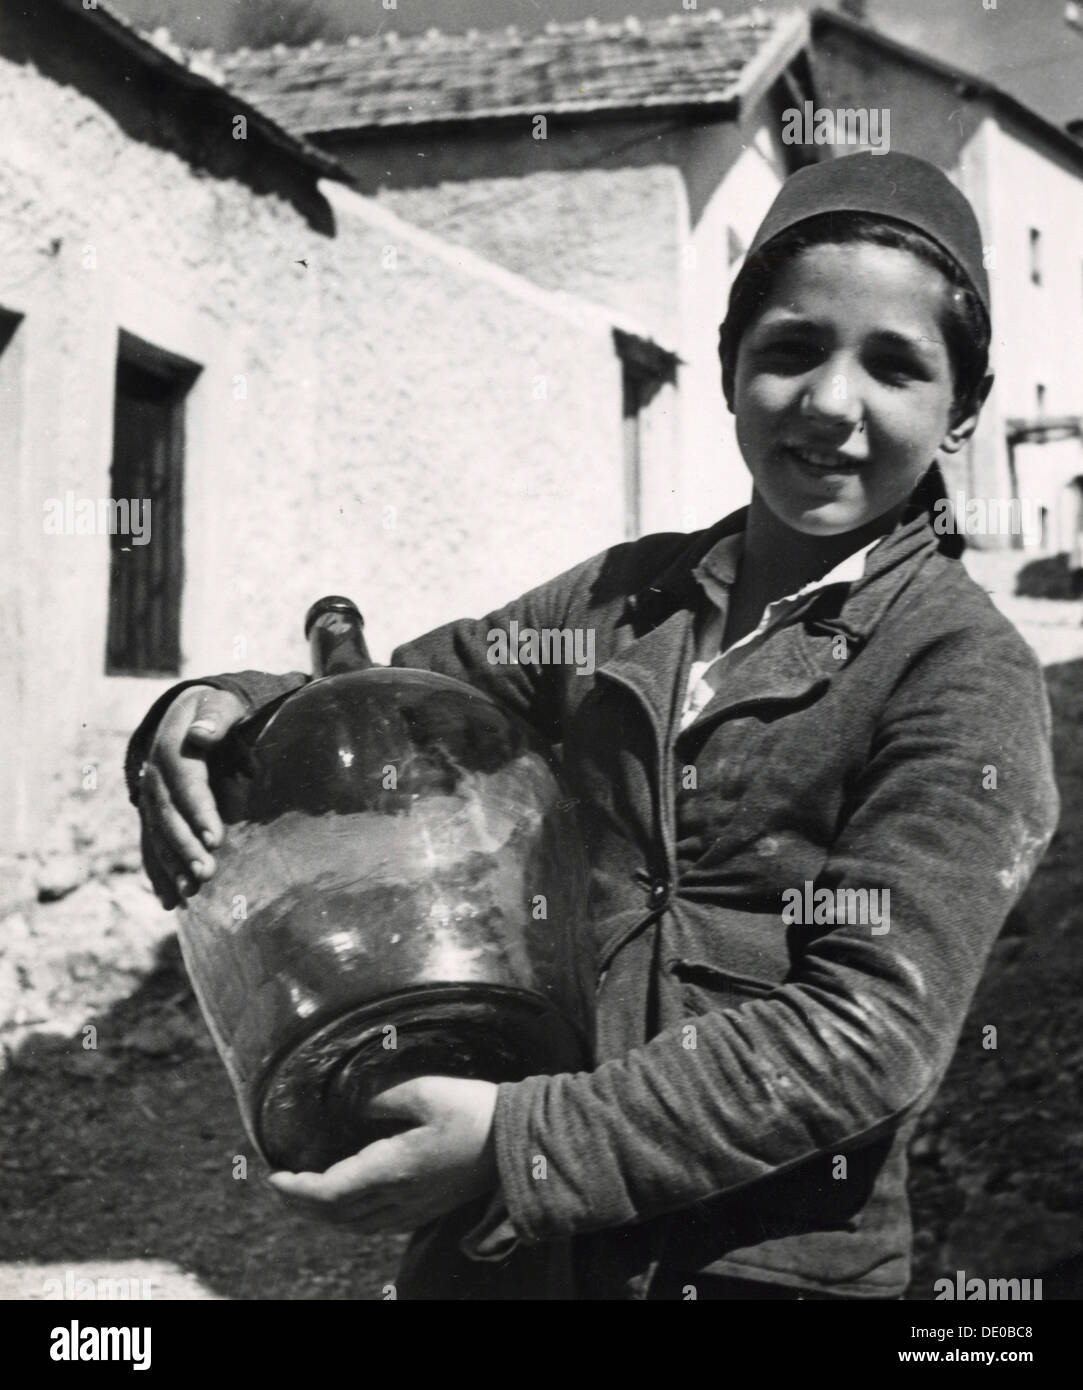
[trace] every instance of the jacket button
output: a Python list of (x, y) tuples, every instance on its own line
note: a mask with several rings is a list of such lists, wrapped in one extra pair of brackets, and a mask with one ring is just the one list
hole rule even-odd
[(650, 881), (648, 895), (651, 908), (660, 908), (665, 906), (668, 902), (670, 894), (670, 884), (665, 879), (655, 878)]

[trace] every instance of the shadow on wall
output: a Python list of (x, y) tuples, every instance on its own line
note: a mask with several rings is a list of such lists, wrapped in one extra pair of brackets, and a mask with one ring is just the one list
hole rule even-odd
[[(0, 6), (0, 55), (64, 89), (73, 87), (107, 113), (130, 140), (178, 155), (195, 174), (204, 173), (220, 181), (238, 180), (256, 194), (282, 197), (318, 232), (333, 237), (335, 229), (333, 214), (315, 185), (319, 175), (330, 171), (310, 153), (303, 153), (295, 139), (283, 137), (237, 95), (164, 60), (151, 42), (133, 37), (121, 21), (85, 1), (80, 9), (76, 0), (40, 0), (35, 6)], [(244, 139), (234, 137), (236, 113), (245, 114)], [(121, 157), (113, 178), (123, 170), (123, 150), (117, 150)]]
[(84, 1048), (85, 1028), (72, 1037), (36, 1033), (11, 1056), (0, 1117), (0, 1260), (56, 1266), (79, 1265), (93, 1277), (95, 1262), (124, 1261), (139, 1278), (138, 1261), (169, 1262), (196, 1276), (209, 1292), (230, 1299), (382, 1299), (395, 1274), (403, 1241), (396, 1237), (362, 1237), (290, 1214), (264, 1180), (267, 1170), (245, 1136), (229, 1084), (191, 993), (175, 936), (163, 942), (155, 968), (132, 995), (89, 1023), (96, 1031), (96, 1048)]
[(1017, 574), (1015, 592), (1016, 596), (1049, 599), (1076, 600), (1083, 596), (1083, 568), (1070, 567), (1068, 554), (1064, 552), (1053, 556), (1037, 559), (1024, 564)]

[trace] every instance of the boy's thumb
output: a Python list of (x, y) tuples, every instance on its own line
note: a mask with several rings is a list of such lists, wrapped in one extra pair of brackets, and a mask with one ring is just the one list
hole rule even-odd
[(207, 746), (214, 744), (222, 740), (239, 717), (235, 709), (229, 709), (230, 702), (228, 696), (221, 698), (224, 692), (215, 692), (215, 695), (206, 695), (201, 699), (197, 716), (190, 725), (187, 732), (188, 736), (193, 742)]

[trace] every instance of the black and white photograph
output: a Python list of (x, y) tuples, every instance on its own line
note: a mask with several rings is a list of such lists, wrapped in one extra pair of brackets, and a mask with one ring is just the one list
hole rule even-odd
[(1048, 1306), (1083, 1299), (1083, 5), (1057, 0), (119, 0), (5, 0), (0, 13), (0, 439), (4, 766), (0, 851), (0, 1299), (45, 1313), (20, 1334), (28, 1366), (97, 1362), (167, 1374), (198, 1353), (209, 1302), (293, 1305), (251, 1323), (287, 1331), (331, 1302), (735, 1302), (734, 1346), (828, 1325), (875, 1347), (867, 1363), (1055, 1364)]

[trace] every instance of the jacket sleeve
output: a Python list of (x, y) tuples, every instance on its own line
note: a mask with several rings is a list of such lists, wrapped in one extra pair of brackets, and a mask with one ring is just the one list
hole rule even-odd
[(612, 552), (602, 552), (480, 619), (465, 619), (446, 624), (395, 649), (390, 662), (393, 666), (421, 668), (457, 678), (477, 688), (536, 727), (550, 743), (560, 743), (562, 736), (563, 702), (561, 694), (566, 673), (560, 665), (518, 661), (521, 634), (570, 627), (577, 620), (585, 622), (594, 578)]
[[(818, 883), (890, 891), (888, 930), (852, 923), (816, 928), (794, 969), (771, 995), (694, 1017), (696, 1047), (690, 1051), (684, 1024), (669, 1028), (622, 1058), (606, 1061), (594, 1072), (531, 1078), (499, 1087), (494, 1124), (501, 1182), (514, 1228), (527, 1241), (554, 1239), (649, 1219), (746, 1186), (819, 1154), (859, 1147), (886, 1132), (925, 1100), (947, 1067), (991, 945), (1053, 834), (1059, 804), (1051, 764), (1048, 704), (1038, 664), (1018, 635), (962, 631), (932, 644), (913, 664), (884, 711), (877, 741)], [(546, 1181), (536, 1180), (536, 1157), (546, 1157)]]
[[(561, 740), (560, 668), (499, 658), (503, 652), (494, 634), (504, 634), (503, 656), (512, 656), (517, 650), (513, 637), (519, 631), (565, 626), (569, 607), (590, 591), (591, 580), (610, 552), (604, 552), (528, 592), (482, 619), (462, 619), (442, 626), (395, 649), (390, 665), (432, 670), (469, 682), (536, 726), (551, 743)], [(250, 716), (301, 688), (312, 677), (298, 672), (275, 675), (254, 670), (196, 678), (173, 686), (154, 703), (129, 742), (125, 760), (125, 773), (131, 802), (138, 805), (138, 775), (164, 713), (176, 696), (191, 685), (206, 685), (237, 694)]]

